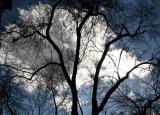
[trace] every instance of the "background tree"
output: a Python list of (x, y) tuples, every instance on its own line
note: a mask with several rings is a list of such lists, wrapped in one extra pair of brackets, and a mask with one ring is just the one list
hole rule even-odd
[(0, 115), (7, 114), (15, 115), (19, 114), (24, 113), (27, 111), (27, 107), (24, 103), (25, 97), (25, 92), (23, 88), (23, 82), (17, 82), (16, 79), (13, 79), (13, 75), (11, 70), (8, 65), (2, 64), (0, 66)]
[[(159, 114), (159, 101), (160, 97), (159, 90), (160, 89), (159, 86), (159, 66), (155, 67), (157, 68), (152, 69), (152, 72), (148, 75), (144, 77), (141, 78), (140, 76), (134, 76), (126, 82), (123, 83), (123, 84), (115, 94), (112, 101), (116, 100), (115, 101), (115, 104), (117, 101), (118, 105), (116, 106), (124, 108), (123, 110), (129, 111), (131, 112), (129, 113), (134, 112), (139, 115), (143, 115), (148, 113), (152, 114), (154, 113)], [(149, 69), (145, 70), (146, 71), (149, 71), (147, 70)]]

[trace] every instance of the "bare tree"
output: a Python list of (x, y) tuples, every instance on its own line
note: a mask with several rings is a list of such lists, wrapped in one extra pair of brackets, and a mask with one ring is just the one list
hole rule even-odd
[(1, 64), (0, 67), (0, 113), (1, 115), (6, 114), (16, 115), (21, 113), (25, 113), (27, 111), (26, 106), (23, 102), (25, 98), (25, 92), (23, 88), (23, 83), (21, 82), (16, 82), (16, 79), (13, 79), (13, 75), (11, 69), (9, 68), (10, 67), (4, 64)]
[[(71, 115), (78, 115), (78, 102), (77, 79), (79, 76), (78, 72), (82, 66), (91, 54), (92, 50), (94, 54), (101, 55), (91, 59), (90, 65), (94, 68), (90, 75), (91, 76), (85, 75), (91, 78), (92, 82), (92, 97), (91, 101), (92, 105), (92, 115), (97, 115), (104, 110), (104, 109), (112, 95), (118, 88), (122, 83), (128, 79), (133, 71), (144, 65), (158, 66), (155, 60), (158, 53), (150, 58), (143, 60), (136, 64), (123, 75), (120, 74), (119, 61), (117, 62), (111, 56), (110, 52), (117, 48), (122, 49), (123, 47), (125, 51), (137, 56), (137, 54), (131, 53), (135, 50), (131, 48), (124, 48), (124, 44), (130, 43), (134, 41), (141, 41), (141, 39), (146, 39), (145, 36), (155, 38), (159, 33), (157, 29), (158, 25), (156, 12), (157, 7), (154, 2), (148, 1), (150, 2), (140, 0), (136, 2), (126, 2), (115, 0), (94, 0), (80, 1), (68, 0), (64, 1), (62, 0), (58, 0), (49, 5), (44, 5), (40, 4), (40, 9), (35, 8), (31, 9), (26, 13), (22, 11), (23, 15), (19, 18), (13, 27), (2, 33), (2, 38), (9, 34), (9, 41), (15, 43), (30, 42), (30, 41), (34, 42), (38, 41), (38, 46), (42, 45), (47, 52), (51, 51), (54, 55), (45, 54), (47, 58), (51, 57), (49, 62), (44, 60), (44, 63), (38, 63), (38, 66), (32, 67), (29, 73), (30, 77), (20, 76), (31, 80), (40, 72), (50, 65), (52, 65), (60, 70), (62, 79), (64, 79), (70, 88), (72, 96), (72, 100)], [(110, 73), (103, 75), (101, 73), (105, 67), (111, 68), (110, 65), (103, 64), (108, 56), (116, 69), (111, 76)], [(111, 78), (109, 82), (108, 87), (105, 91), (103, 88), (103, 93), (100, 93), (101, 89), (100, 84), (103, 78)], [(40, 54), (37, 52), (33, 52), (36, 46), (31, 47), (26, 47), (33, 54)], [(101, 41), (100, 39), (104, 40), (102, 44), (98, 46), (97, 41)], [(30, 64), (33, 57), (25, 64)], [(54, 29), (58, 26), (58, 31)], [(98, 34), (102, 35), (99, 39)], [(118, 59), (121, 60), (121, 54)], [(38, 55), (40, 59), (42, 55)], [(50, 75), (53, 77), (55, 75)], [(99, 30), (96, 29), (99, 27)], [(33, 59), (35, 60), (38, 58)]]
[[(143, 78), (142, 78), (139, 76), (135, 76), (131, 79), (130, 79), (126, 82), (123, 83), (115, 93), (112, 98), (113, 98), (112, 102), (118, 103), (117, 107), (122, 107), (122, 110), (125, 110), (130, 112), (131, 113), (133, 112), (139, 115), (143, 115), (151, 113), (153, 114), (154, 113), (159, 114), (159, 101), (160, 99), (159, 88), (160, 90), (159, 85), (159, 66), (157, 66), (153, 69), (152, 69), (151, 73)], [(147, 71), (149, 70), (144, 70)], [(143, 67), (142, 69), (144, 69)]]

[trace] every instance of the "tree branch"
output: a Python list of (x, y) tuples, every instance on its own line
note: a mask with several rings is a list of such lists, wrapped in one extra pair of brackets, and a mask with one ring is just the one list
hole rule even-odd
[(104, 107), (110, 97), (113, 93), (119, 86), (119, 85), (127, 79), (128, 79), (129, 76), (132, 71), (133, 71), (140, 66), (148, 64), (146, 65), (150, 64), (148, 65), (156, 65), (154, 63), (150, 62), (150, 59), (149, 61), (140, 63), (141, 64), (138, 64), (128, 71), (125, 76), (116, 82), (112, 87), (106, 94), (104, 98), (99, 107), (99, 111), (103, 110)]
[(30, 80), (40, 71), (50, 65), (55, 65), (60, 66), (60, 64), (56, 62), (50, 62), (46, 64), (37, 69), (33, 74), (32, 72), (32, 76), (28, 79)]
[(79, 26), (76, 28), (77, 40), (76, 52), (75, 57), (73, 71), (72, 77), (72, 81), (75, 82), (76, 78), (77, 71), (77, 67), (79, 63), (80, 48), (81, 42), (81, 33), (82, 27), (83, 27), (85, 23), (91, 15), (91, 14), (90, 10), (89, 13), (88, 11), (84, 18), (81, 22)]
[(69, 86), (72, 87), (72, 82), (69, 76), (64, 63), (63, 56), (59, 48), (51, 38), (50, 35), (50, 29), (52, 25), (52, 22), (54, 15), (55, 10), (57, 6), (60, 2), (61, 1), (63, 0), (58, 0), (52, 7), (51, 15), (49, 19), (48, 25), (46, 31), (46, 38), (48, 41), (53, 47), (56, 51), (59, 57), (61, 67), (67, 81)]

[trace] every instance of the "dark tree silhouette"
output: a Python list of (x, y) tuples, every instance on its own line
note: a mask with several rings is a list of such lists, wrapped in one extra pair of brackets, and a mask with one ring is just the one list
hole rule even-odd
[[(136, 59), (140, 62), (136, 64), (128, 70), (125, 74), (121, 75), (120, 73), (119, 64), (121, 60), (121, 54), (120, 54), (118, 63), (110, 54), (111, 51), (117, 48), (122, 49), (126, 52), (130, 53), (137, 56), (134, 52), (133, 54), (134, 48), (126, 48), (125, 45), (132, 42), (144, 40), (144, 42), (148, 38), (157, 38), (159, 34), (158, 28), (159, 24), (157, 17), (157, 6), (154, 1), (149, 1), (149, 2), (141, 0), (134, 2), (127, 2), (116, 0), (74, 0), (57, 0), (54, 2), (49, 2), (43, 10), (43, 5), (40, 4), (40, 9), (42, 8), (43, 13), (35, 8), (37, 10), (28, 9), (27, 13), (23, 12), (21, 16), (16, 20), (15, 25), (2, 33), (1, 37), (4, 38), (20, 47), (19, 43), (23, 43), (23, 39), (26, 42), (38, 42), (37, 46), (45, 46), (45, 51), (51, 51), (56, 55), (51, 55), (50, 61), (44, 61), (44, 63), (39, 65), (35, 67), (31, 67), (29, 73), (28, 71), (29, 76), (19, 76), (29, 80), (33, 80), (35, 76), (50, 65), (52, 65), (59, 68), (61, 75), (60, 75), (70, 88), (71, 94), (71, 100), (72, 104), (71, 109), (71, 115), (78, 115), (78, 95), (77, 80), (79, 76), (78, 73), (82, 64), (85, 63), (85, 59), (90, 56), (90, 52), (101, 55), (94, 58), (94, 57), (88, 59), (93, 63), (87, 66), (91, 65), (94, 70), (90, 72), (89, 76), (87, 75), (85, 76), (90, 78), (92, 82), (92, 93), (91, 95), (92, 115), (97, 115), (101, 113), (105, 108), (108, 103), (110, 98), (123, 82), (127, 81), (133, 71), (141, 67), (141, 68), (146, 69), (143, 65), (147, 65), (150, 67), (157, 67), (158, 65), (156, 60), (159, 54), (158, 50), (155, 55), (150, 54), (150, 58), (144, 60)], [(101, 72), (106, 68), (104, 67), (112, 69), (109, 64), (105, 65), (108, 56), (116, 69), (111, 76), (109, 72), (103, 76)], [(100, 84), (104, 77), (105, 78), (111, 79), (108, 84), (108, 88), (102, 87), (100, 89)], [(39, 52), (34, 52), (37, 47), (33, 46), (31, 47), (27, 47), (29, 52), (33, 54), (39, 54)], [(97, 34), (101, 34), (104, 43), (98, 46), (96, 41), (100, 41)], [(29, 62), (38, 60), (42, 56), (38, 55), (39, 57), (35, 59), (31, 58), (26, 64), (31, 64)], [(106, 30), (102, 35), (100, 31), (97, 31), (97, 26), (101, 31)], [(149, 102), (144, 106), (148, 107), (153, 102)], [(75, 42), (74, 43), (73, 47), (70, 47), (71, 42)], [(100, 90), (103, 90), (103, 93), (100, 93)], [(152, 101), (157, 100), (155, 97)], [(36, 12), (34, 16), (32, 12)], [(59, 27), (56, 31), (56, 26)], [(56, 18), (57, 19), (59, 23), (56, 22)], [(19, 69), (14, 69), (20, 71)], [(47, 45), (42, 44), (46, 43)], [(63, 34), (66, 32), (67, 34)], [(21, 55), (25, 57), (27, 56)], [(150, 68), (151, 72), (152, 68)]]

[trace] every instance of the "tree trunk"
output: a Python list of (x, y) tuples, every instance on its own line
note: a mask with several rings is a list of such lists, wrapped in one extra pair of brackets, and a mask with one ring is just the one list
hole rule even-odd
[(140, 115), (146, 115), (146, 110), (145, 110), (141, 112)]
[(92, 115), (98, 115), (99, 113), (99, 111), (96, 98), (92, 98)]
[(3, 111), (3, 109), (0, 109), (0, 115), (2, 115)]
[(55, 109), (55, 113), (53, 114), (58, 115), (58, 108), (55, 100), (55, 96), (53, 96), (54, 100)]
[(76, 87), (72, 89), (72, 108), (71, 115), (78, 115), (78, 99)]
[(92, 115), (98, 115), (99, 113), (98, 107), (93, 105), (92, 106)]

